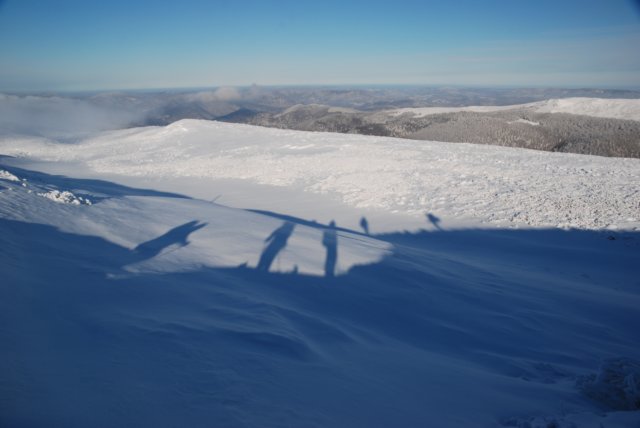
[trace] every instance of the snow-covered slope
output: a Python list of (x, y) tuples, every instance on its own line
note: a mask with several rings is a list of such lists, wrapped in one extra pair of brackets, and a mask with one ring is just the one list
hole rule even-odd
[[(639, 273), (640, 239), (631, 208), (637, 205), (638, 161), (344, 135), (305, 133), (183, 120), (171, 126), (110, 132), (70, 145), (49, 140), (5, 139), (0, 144), (0, 153), (23, 156), (0, 161), (0, 426), (273, 427), (488, 427), (633, 428), (640, 423)], [(550, 224), (619, 225), (618, 230), (475, 227), (494, 210), (498, 219), (515, 206), (523, 215), (554, 219)], [(224, 205), (226, 186), (243, 190), (245, 210)], [(372, 213), (386, 213), (388, 233), (380, 233)], [(360, 214), (367, 215), (373, 235), (357, 230)], [(421, 231), (403, 232), (412, 216), (420, 217)], [(451, 228), (457, 214), (471, 217), (466, 228)], [(550, 198), (544, 217), (536, 204)], [(184, 189), (188, 195), (167, 192), (171, 186)], [(302, 203), (309, 216), (295, 216)], [(428, 211), (434, 194), (439, 210)], [(338, 219), (338, 228), (327, 227), (330, 218)], [(350, 227), (345, 216), (355, 216)]]
[(420, 117), (436, 114), (466, 111), (482, 113), (518, 109), (525, 109), (539, 113), (564, 113), (607, 118), (633, 120), (640, 121), (640, 99), (618, 99), (584, 98), (578, 97), (574, 98), (554, 99), (543, 101), (518, 105), (496, 106), (439, 107), (411, 108), (405, 108), (387, 111), (393, 115), (408, 113)]
[(542, 102), (534, 110), (541, 113), (565, 113), (590, 116), (619, 119), (633, 120), (640, 121), (640, 99), (611, 99), (589, 98), (567, 98), (565, 99), (554, 99)]
[[(104, 174), (134, 185), (128, 177), (170, 181), (180, 178), (198, 179), (198, 183), (183, 190), (195, 196), (205, 197), (197, 191), (205, 183), (228, 179), (334, 196), (348, 206), (361, 210), (379, 210), (405, 214), (424, 221), (424, 214), (433, 213), (446, 221), (463, 218), (492, 224), (592, 228), (637, 228), (640, 224), (640, 160), (605, 158), (476, 145), (415, 141), (401, 139), (269, 129), (245, 125), (193, 120), (182, 120), (166, 127), (151, 127), (109, 132), (72, 144), (60, 144), (44, 139), (6, 139), (0, 142), (0, 152), (10, 155), (49, 161), (73, 163), (76, 170), (87, 170), (89, 175)], [(277, 210), (280, 202), (276, 201), (266, 208)], [(250, 200), (244, 207), (252, 207)]]
[[(126, 187), (108, 184), (99, 187), (91, 180), (67, 180), (26, 171), (13, 185), (3, 191), (0, 207), (3, 219), (54, 226), (63, 232), (97, 236), (134, 251), (141, 242), (148, 242), (168, 231), (176, 229), (168, 238), (199, 231), (189, 243), (181, 241), (172, 242), (180, 252), (170, 257), (160, 254), (161, 246), (153, 257), (143, 257), (124, 266), (127, 271), (162, 272), (207, 267), (235, 267), (241, 265), (255, 267), (265, 246), (265, 238), (284, 223), (286, 218), (267, 216), (245, 210), (229, 208), (206, 201), (196, 200), (173, 194), (154, 191), (129, 192)], [(302, 273), (320, 275), (324, 273), (323, 262), (322, 229), (299, 223), (287, 244), (287, 250), (279, 255), (278, 261), (271, 270), (289, 272), (295, 269)], [(380, 260), (389, 252), (390, 246), (359, 235), (340, 232), (341, 250), (338, 273), (347, 271), (356, 264), (367, 264)], [(0, 169), (0, 181), (4, 174), (11, 174)], [(230, 251), (219, 252), (220, 247)]]

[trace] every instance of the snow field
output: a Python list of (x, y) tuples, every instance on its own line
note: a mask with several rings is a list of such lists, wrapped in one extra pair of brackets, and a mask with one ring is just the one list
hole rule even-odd
[(0, 143), (0, 151), (29, 159), (75, 163), (95, 174), (152, 179), (196, 178), (202, 182), (233, 179), (264, 185), (290, 188), (318, 194), (335, 196), (348, 206), (404, 214), (419, 218), (431, 212), (444, 220), (463, 219), (501, 226), (553, 227), (591, 229), (637, 229), (640, 225), (640, 160), (553, 153), (478, 145), (417, 141), (388, 138), (268, 129), (253, 126), (194, 120), (183, 120), (165, 127), (151, 127), (103, 133), (73, 145), (61, 145), (41, 140), (6, 140)]

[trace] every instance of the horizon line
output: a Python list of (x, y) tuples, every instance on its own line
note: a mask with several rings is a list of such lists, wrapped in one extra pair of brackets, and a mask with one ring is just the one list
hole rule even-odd
[(133, 87), (129, 88), (119, 87), (88, 89), (62, 89), (58, 90), (52, 89), (0, 89), (0, 94), (16, 95), (77, 94), (118, 92), (146, 92), (150, 93), (157, 92), (173, 92), (208, 91), (223, 88), (232, 88), (245, 89), (255, 87), (271, 89), (286, 88), (414, 88), (425, 88), (442, 89), (447, 88), (470, 89), (541, 89), (593, 90), (624, 91), (640, 92), (640, 85), (621, 86), (609, 85), (596, 86), (580, 85), (515, 85), (457, 84), (401, 83), (343, 83), (339, 84), (325, 83), (291, 84), (264, 84), (250, 83), (252, 84), (226, 85), (180, 86), (152, 87)]

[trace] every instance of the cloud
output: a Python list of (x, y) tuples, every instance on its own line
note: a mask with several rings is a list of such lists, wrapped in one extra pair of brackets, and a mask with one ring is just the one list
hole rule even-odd
[(233, 100), (241, 98), (241, 96), (239, 92), (236, 88), (230, 87), (219, 87), (214, 93), (215, 96), (220, 100)]
[(200, 92), (193, 94), (189, 94), (187, 97), (188, 100), (194, 102), (201, 102), (206, 103), (218, 101), (229, 101), (238, 100), (242, 98), (242, 96), (239, 90), (233, 87), (226, 86), (224, 87), (220, 87), (213, 91), (208, 91)]
[(54, 96), (21, 96), (0, 94), (0, 133), (5, 134), (9, 133), (18, 134), (39, 135), (52, 137), (122, 128), (127, 126), (137, 119), (141, 115), (129, 109), (114, 106), (110, 107), (92, 103), (89, 99), (66, 98)]

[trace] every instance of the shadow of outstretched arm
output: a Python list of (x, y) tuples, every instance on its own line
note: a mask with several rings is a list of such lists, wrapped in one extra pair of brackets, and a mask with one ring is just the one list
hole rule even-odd
[(158, 237), (140, 244), (133, 250), (139, 260), (139, 261), (155, 257), (164, 249), (175, 244), (181, 247), (187, 246), (189, 243), (188, 238), (190, 234), (208, 225), (195, 220), (173, 228), (173, 229)]

